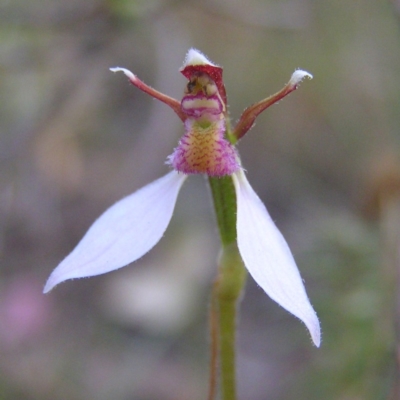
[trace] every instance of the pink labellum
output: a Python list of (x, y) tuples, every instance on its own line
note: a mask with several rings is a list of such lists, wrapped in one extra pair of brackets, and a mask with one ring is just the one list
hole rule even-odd
[(216, 176), (220, 177), (230, 175), (240, 168), (238, 160), (238, 156), (234, 147), (224, 138), (225, 126), (224, 119), (210, 123), (204, 128), (195, 120), (188, 118), (185, 122), (186, 133), (181, 138), (177, 147), (167, 161), (176, 170), (188, 174), (206, 174), (210, 176)]

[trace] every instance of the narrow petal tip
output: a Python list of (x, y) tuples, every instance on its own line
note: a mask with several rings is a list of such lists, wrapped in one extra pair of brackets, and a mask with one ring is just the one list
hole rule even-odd
[(52, 290), (57, 284), (61, 282), (61, 281), (56, 279), (54, 276), (54, 274), (51, 274), (46, 283), (43, 290), (43, 293), (46, 294)]
[(321, 343), (321, 331), (319, 321), (316, 315), (315, 316), (315, 320), (311, 326), (308, 326), (308, 328), (310, 332), (312, 340), (315, 346), (319, 348)]
[(120, 71), (124, 73), (130, 80), (135, 80), (136, 78), (136, 76), (129, 70), (124, 68), (118, 67), (112, 67), (114, 68), (109, 68), (110, 70), (111, 71), (115, 73), (116, 72), (120, 72)]
[(312, 341), (313, 343), (316, 347), (320, 347), (321, 341), (321, 330), (319, 320), (316, 313), (311, 306), (303, 309), (303, 315), (295, 315), (300, 319), (301, 319), (306, 326), (311, 336)]
[(313, 75), (306, 71), (298, 69), (293, 73), (289, 82), (289, 85), (292, 86), (296, 87), (298, 85), (302, 82), (304, 78), (313, 79)]

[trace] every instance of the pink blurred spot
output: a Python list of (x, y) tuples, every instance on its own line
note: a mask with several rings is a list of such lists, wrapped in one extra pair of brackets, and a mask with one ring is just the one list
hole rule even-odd
[(42, 294), (42, 283), (31, 277), (24, 276), (15, 278), (9, 282), (5, 281), (3, 283), (4, 287), (0, 293), (0, 345), (7, 346), (14, 346), (32, 339), (45, 331), (50, 320), (52, 308), (48, 298)]

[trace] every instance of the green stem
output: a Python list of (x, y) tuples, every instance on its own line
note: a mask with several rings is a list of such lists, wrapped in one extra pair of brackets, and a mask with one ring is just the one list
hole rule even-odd
[(216, 314), (218, 330), (218, 344), (221, 380), (220, 380), (222, 400), (236, 400), (236, 370), (235, 355), (236, 333), (236, 321), (237, 309), (246, 277), (246, 272), (236, 244), (236, 195), (231, 177), (215, 178), (210, 177), (209, 180), (211, 188), (222, 245), (221, 256), (220, 254), (218, 275), (214, 289), (212, 302), (217, 304)]
[(214, 205), (222, 246), (224, 247), (236, 242), (236, 194), (232, 179), (229, 175), (221, 178), (209, 177), (209, 183), (211, 188)]
[(223, 247), (220, 259), (217, 292), (219, 327), (220, 370), (221, 376), (221, 391), (223, 400), (236, 400), (236, 368), (235, 357), (237, 310), (243, 287), (245, 282), (246, 272), (235, 242), (230, 245)]
[(210, 318), (209, 322), (210, 328), (210, 358), (209, 385), (208, 400), (214, 400), (217, 392), (218, 378), (218, 352), (219, 348), (218, 341), (218, 307), (217, 298), (218, 282), (216, 281), (213, 285), (211, 302), (210, 309)]

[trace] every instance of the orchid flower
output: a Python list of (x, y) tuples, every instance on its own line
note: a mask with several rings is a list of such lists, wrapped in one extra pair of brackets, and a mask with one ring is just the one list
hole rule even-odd
[(171, 168), (170, 172), (113, 205), (98, 218), (72, 252), (53, 271), (44, 288), (45, 294), (61, 282), (69, 279), (93, 276), (119, 269), (141, 258), (161, 239), (171, 219), (178, 194), (187, 177), (192, 174), (205, 174), (212, 178), (228, 180), (233, 185), (236, 198), (236, 211), (231, 214), (236, 220), (236, 230), (233, 234), (237, 242), (237, 247), (245, 267), (256, 282), (273, 300), (305, 323), (316, 346), (320, 345), (320, 328), (318, 319), (309, 301), (299, 272), (287, 243), (275, 225), (262, 202), (248, 182), (235, 145), (249, 131), (258, 115), (268, 107), (296, 89), (304, 77), (313, 78), (307, 71), (296, 70), (287, 84), (280, 92), (247, 108), (232, 131), (230, 127), (227, 109), (227, 99), (222, 77), (222, 68), (213, 63), (198, 50), (190, 49), (180, 71), (188, 80), (184, 95), (180, 102), (161, 93), (146, 85), (127, 69), (117, 67), (110, 70), (123, 72), (133, 85), (171, 107), (183, 122), (185, 131), (173, 153), (168, 158), (167, 163)]

